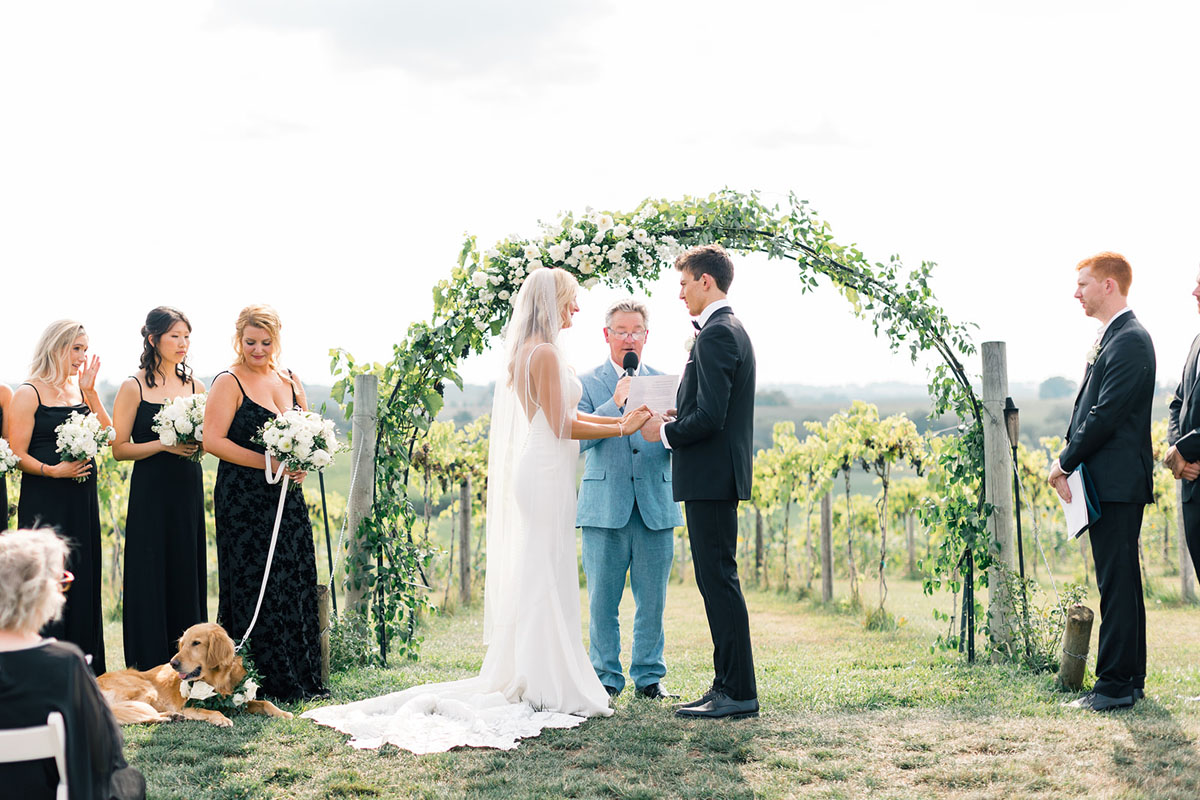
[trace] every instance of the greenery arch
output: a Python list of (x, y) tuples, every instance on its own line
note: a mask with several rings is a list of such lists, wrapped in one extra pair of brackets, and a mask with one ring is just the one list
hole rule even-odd
[(432, 556), (413, 540), (414, 510), (407, 497), (414, 449), (442, 407), (445, 381), (462, 382), (455, 369), (459, 360), (483, 350), (500, 333), (511, 313), (513, 296), (530, 270), (546, 266), (566, 268), (588, 289), (598, 284), (645, 289), (688, 246), (717, 242), (735, 253), (758, 252), (797, 263), (805, 292), (816, 288), (822, 275), (847, 299), (855, 316), (868, 320), (896, 353), (906, 347), (914, 363), (921, 352), (936, 352), (941, 361), (929, 371), (929, 391), (935, 415), (952, 414), (963, 421), (960, 435), (937, 455), (951, 480), (924, 510), (925, 520), (945, 533), (926, 583), (927, 592), (944, 585), (959, 591), (958, 570), (989, 565), (980, 405), (960, 358), (976, 353), (966, 325), (954, 323), (937, 305), (929, 282), (934, 263), (907, 270), (896, 255), (883, 263), (869, 263), (857, 246), (837, 244), (827, 224), (792, 193), (784, 205), (767, 206), (757, 194), (726, 189), (703, 198), (685, 197), (677, 201), (646, 199), (629, 213), (587, 211), (541, 224), (541, 236), (525, 239), (509, 238), (481, 252), (474, 237), (467, 237), (450, 278), (435, 286), (433, 319), (413, 324), (387, 364), (360, 365), (344, 350), (333, 350), (334, 398), (343, 402), (356, 374), (373, 371), (380, 379), (379, 431), (376, 446), (376, 482), (373, 512), (357, 533), (370, 548), (347, 563), (348, 581), (372, 589), (374, 622), (385, 661), (388, 648), (416, 659), (420, 641), (415, 615), (424, 607), (423, 571)]

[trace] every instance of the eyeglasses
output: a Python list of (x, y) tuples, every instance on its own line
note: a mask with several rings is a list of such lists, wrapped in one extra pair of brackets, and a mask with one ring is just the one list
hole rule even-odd
[(68, 590), (75, 579), (75, 577), (71, 571), (64, 570), (63, 574), (57, 582), (60, 589), (64, 593)]
[(634, 341), (641, 341), (646, 338), (648, 331), (623, 332), (614, 330), (612, 328), (608, 328), (609, 333), (618, 338), (627, 339)]

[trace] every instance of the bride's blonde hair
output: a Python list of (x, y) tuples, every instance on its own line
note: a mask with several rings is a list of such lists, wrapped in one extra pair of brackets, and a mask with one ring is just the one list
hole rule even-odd
[(563, 312), (574, 300), (578, 292), (578, 283), (574, 276), (562, 269), (545, 267), (536, 269), (528, 276), (517, 295), (514, 312), (504, 332), (507, 357), (508, 384), (512, 385), (518, 356), (527, 342), (532, 341), (554, 343), (562, 326)]

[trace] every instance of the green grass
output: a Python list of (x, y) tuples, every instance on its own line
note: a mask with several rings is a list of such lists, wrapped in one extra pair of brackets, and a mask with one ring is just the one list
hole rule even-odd
[[(1200, 796), (1200, 710), (1184, 698), (1200, 693), (1200, 620), (1194, 608), (1152, 605), (1149, 615), (1148, 699), (1131, 711), (1086, 716), (1060, 708), (1050, 675), (1030, 675), (1005, 666), (965, 665), (957, 654), (929, 651), (937, 629), (929, 611), (948, 598), (925, 598), (916, 583), (895, 580), (888, 609), (906, 622), (894, 631), (868, 632), (862, 618), (772, 592), (748, 593), (763, 716), (756, 720), (709, 722), (676, 720), (668, 707), (624, 693), (615, 702), (617, 714), (570, 730), (550, 730), (509, 752), (473, 749), (420, 757), (395, 748), (358, 752), (344, 744), (345, 736), (305, 721), (239, 716), (230, 730), (193, 722), (126, 728), (127, 756), (147, 774), (152, 798), (792, 798), (992, 798), (997, 797), (1192, 798)], [(331, 684), (336, 702), (357, 699), (424, 682), (472, 675), (482, 659), (480, 610), (472, 608), (429, 621), (422, 661), (335, 675)], [(700, 694), (711, 678), (711, 642), (694, 585), (671, 585), (667, 604), (668, 687), (687, 698)], [(627, 649), (633, 604), (625, 597), (623, 627)]]

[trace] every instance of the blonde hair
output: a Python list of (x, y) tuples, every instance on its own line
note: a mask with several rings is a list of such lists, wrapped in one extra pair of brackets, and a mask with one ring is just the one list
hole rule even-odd
[(49, 529), (13, 531), (0, 535), (0, 629), (18, 633), (36, 633), (44, 624), (60, 615), (65, 602), (65, 597), (58, 585), (63, 573), (68, 550), (67, 543)]
[(83, 324), (73, 320), (58, 320), (50, 324), (43, 332), (37, 343), (30, 366), (29, 380), (39, 380), (51, 385), (60, 386), (65, 384), (70, 375), (65, 356), (77, 338), (86, 333)]
[(579, 285), (577, 279), (564, 269), (551, 268), (555, 279), (556, 297), (558, 305), (558, 310), (561, 314), (577, 296)]
[(241, 365), (245, 363), (245, 357), (242, 347), (242, 339), (245, 328), (250, 327), (256, 327), (267, 331), (273, 343), (272, 353), (269, 363), (270, 368), (279, 371), (277, 359), (282, 351), (280, 332), (282, 325), (277, 311), (271, 306), (264, 304), (257, 304), (245, 307), (239, 313), (235, 326), (235, 333), (233, 337), (233, 345), (236, 357), (233, 365)]

